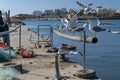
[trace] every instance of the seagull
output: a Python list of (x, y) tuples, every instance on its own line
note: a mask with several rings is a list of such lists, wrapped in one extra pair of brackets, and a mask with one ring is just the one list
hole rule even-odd
[(62, 25), (58, 25), (57, 23), (54, 24), (60, 32), (64, 32), (66, 30), (63, 28), (66, 28)]
[(65, 18), (61, 19), (61, 22), (64, 24), (65, 28), (63, 29), (68, 29), (69, 30), (71, 28), (76, 28), (77, 27), (77, 23), (78, 17), (77, 16), (80, 11), (81, 10), (77, 11), (77, 12), (69, 21)]
[(68, 28), (69, 22), (66, 18), (62, 18), (64, 19), (61, 19), (61, 22), (66, 26), (64, 27)]
[(70, 19), (69, 23), (69, 27), (72, 28), (78, 27), (77, 26), (77, 22), (78, 18), (77, 15), (79, 12), (79, 11)]
[(100, 11), (102, 7), (103, 6), (97, 6), (96, 9), (93, 10), (95, 10), (97, 15), (99, 15), (101, 12)]
[(111, 26), (116, 24), (108, 23), (101, 23), (99, 19), (97, 17), (96, 21), (97, 19), (97, 26)]
[(92, 34), (93, 32), (96, 37), (96, 32), (106, 31), (110, 31), (108, 29), (104, 29), (98, 26), (93, 26), (90, 21), (91, 20), (88, 20), (88, 24), (89, 30), (90, 32), (91, 30)]
[(78, 54), (78, 53), (82, 56), (84, 55), (79, 51), (71, 51), (67, 54), (71, 55), (69, 54)]
[(97, 26), (99, 26), (103, 25), (103, 22), (102, 24), (98, 18), (96, 19), (97, 21)]
[(100, 8), (101, 10), (102, 6), (97, 6), (97, 7), (92, 9), (91, 7), (91, 10), (88, 12), (95, 14), (96, 14), (97, 17), (100, 13), (103, 13), (101, 12), (100, 12)]
[(71, 31), (80, 32), (84, 30), (87, 25), (87, 23), (84, 23), (81, 27), (77, 27), (73, 29), (71, 29)]
[[(61, 22), (64, 24), (66, 29), (75, 28), (76, 28), (77, 24), (77, 19), (78, 19), (77, 15), (79, 14), (81, 10), (78, 10), (74, 16), (69, 20), (71, 21), (69, 21), (65, 18), (61, 19)], [(83, 8), (85, 13), (91, 9), (90, 6), (93, 4), (88, 4), (88, 6), (85, 6), (79, 2), (76, 2), (77, 4)]]
[(120, 31), (114, 31), (108, 30), (108, 32), (115, 34), (120, 34)]
[(79, 2), (76, 2), (79, 6), (83, 8), (84, 12), (83, 13), (87, 15), (91, 9), (90, 5), (91, 6), (94, 4), (91, 3), (86, 6)]

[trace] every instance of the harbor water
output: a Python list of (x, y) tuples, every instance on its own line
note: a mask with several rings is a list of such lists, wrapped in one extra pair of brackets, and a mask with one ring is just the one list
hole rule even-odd
[[(106, 31), (97, 33), (98, 42), (95, 44), (90, 43), (86, 43), (86, 68), (88, 69), (92, 69), (96, 71), (97, 76), (101, 78), (103, 80), (120, 80), (120, 34), (113, 34), (109, 32), (104, 32)], [(63, 24), (59, 21), (55, 20), (25, 20), (24, 22), (28, 28), (29, 28), (37, 32), (37, 26), (40, 25), (52, 25), (54, 29), (56, 24), (61, 25)], [(68, 40), (56, 35), (57, 34), (53, 34), (53, 43), (54, 47), (59, 47), (60, 45), (60, 44), (64, 43), (76, 46), (77, 47), (77, 51), (83, 52), (83, 42), (79, 42)], [(120, 20), (101, 20), (101, 22), (108, 22), (116, 25), (112, 26), (104, 26), (103, 28), (109, 29), (115, 31), (120, 31)], [(68, 55), (70, 54), (66, 55), (81, 65), (82, 65), (82, 56), (79, 54), (74, 54)], [(87, 36), (91, 36), (92, 34), (86, 28), (86, 34)], [(84, 33), (80, 32), (82, 33), (72, 33), (69, 35), (76, 35), (80, 36)], [(42, 33), (48, 32), (48, 29), (42, 29), (41, 32)], [(80, 26), (81, 26), (82, 23), (81, 23), (77, 25)], [(93, 21), (96, 25), (96, 21), (94, 20)], [(84, 20), (81, 21), (84, 22)]]

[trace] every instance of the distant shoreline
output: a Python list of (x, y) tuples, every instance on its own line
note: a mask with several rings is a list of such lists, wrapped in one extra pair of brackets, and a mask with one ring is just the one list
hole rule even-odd
[[(16, 19), (16, 21), (11, 21), (11, 23), (13, 23), (17, 24), (21, 23), (25, 25), (24, 22), (21, 22), (25, 20), (31, 21), (34, 20), (58, 20), (58, 21), (62, 19), (60, 18), (41, 18), (39, 19), (25, 19), (21, 21), (20, 22), (19, 20), (21, 19)], [(120, 20), (120, 16), (119, 18), (99, 18), (99, 20)], [(87, 20), (84, 18), (80, 18), (77, 20)], [(91, 18), (91, 20), (95, 20), (95, 18)]]

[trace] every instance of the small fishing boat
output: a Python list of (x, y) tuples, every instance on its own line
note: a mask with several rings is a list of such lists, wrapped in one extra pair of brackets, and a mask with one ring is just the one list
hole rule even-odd
[(75, 46), (66, 44), (61, 44), (61, 48), (69, 50), (75, 50), (77, 48)]

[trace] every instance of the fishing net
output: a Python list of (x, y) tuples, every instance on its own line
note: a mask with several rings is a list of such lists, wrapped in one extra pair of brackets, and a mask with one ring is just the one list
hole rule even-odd
[(11, 58), (15, 58), (17, 55), (15, 51), (11, 49), (5, 48), (6, 49), (0, 48), (0, 62), (5, 62), (10, 61)]
[(19, 79), (18, 78), (19, 72), (16, 70), (12, 68), (0, 68), (0, 80), (21, 80)]

